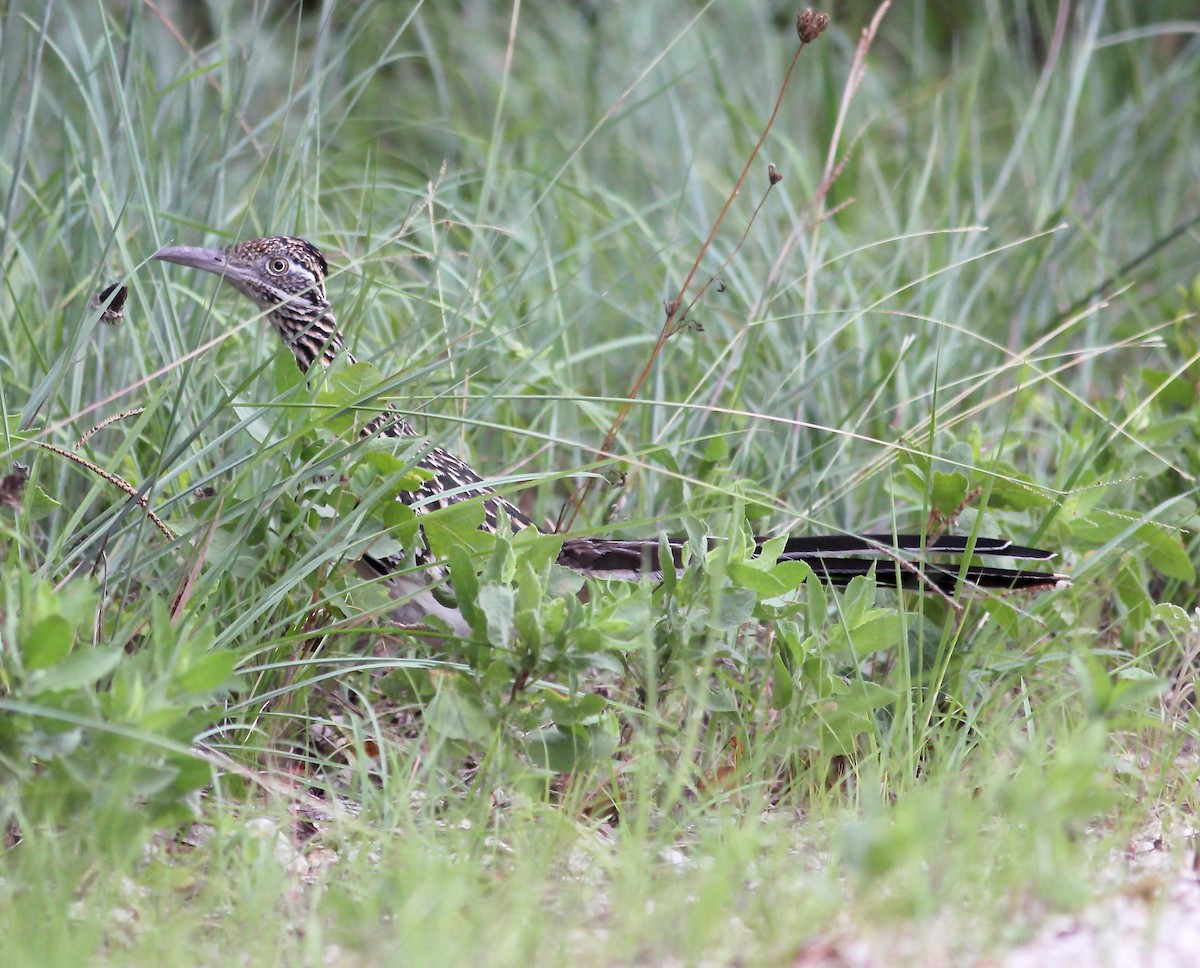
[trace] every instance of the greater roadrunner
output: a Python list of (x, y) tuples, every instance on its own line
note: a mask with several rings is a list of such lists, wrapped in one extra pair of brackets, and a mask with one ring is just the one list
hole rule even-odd
[[(1006, 539), (943, 535), (929, 540), (917, 533), (790, 537), (779, 559), (805, 561), (822, 580), (840, 586), (873, 570), (878, 584), (954, 595), (958, 589), (1035, 590), (1058, 586), (1068, 579), (1050, 572), (964, 563), (964, 555), (997, 556), (1023, 560), (1048, 560), (1055, 553), (1017, 545)], [(328, 300), (325, 285), (328, 266), (323, 254), (306, 240), (288, 237), (268, 237), (241, 242), (222, 250), (169, 246), (154, 253), (154, 259), (204, 270), (224, 278), (264, 312), (305, 373), (316, 363), (329, 366), (340, 354), (352, 362)], [(484, 508), (484, 529), (495, 529), (501, 507), (514, 529), (537, 527), (527, 515), (487, 485), (471, 467), (445, 450), (432, 446), (417, 463), (432, 476), (418, 488), (398, 495), (418, 515), (465, 500), (480, 499)], [(624, 540), (568, 537), (563, 540), (559, 563), (590, 577), (628, 580), (659, 575), (659, 538)], [(418, 595), (420, 600), (406, 615), (437, 614), (461, 629), (461, 618), (425, 592), (432, 577), (418, 581), (409, 578), (400, 582), (402, 594)], [(362, 429), (362, 436), (418, 437), (417, 433), (402, 415), (389, 407)], [(404, 566), (400, 557), (366, 557), (363, 561), (379, 575), (392, 576)], [(684, 540), (672, 538), (666, 542), (677, 564), (682, 556)], [(416, 564), (431, 564), (430, 555), (423, 545), (413, 550)], [(756, 538), (759, 549), (768, 538)]]

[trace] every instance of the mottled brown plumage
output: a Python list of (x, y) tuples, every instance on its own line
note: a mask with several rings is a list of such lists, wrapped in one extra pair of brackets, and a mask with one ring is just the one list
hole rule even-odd
[[(292, 351), (299, 368), (306, 373), (316, 362), (328, 366), (339, 354), (354, 363), (354, 357), (346, 348), (326, 294), (325, 283), (328, 267), (323, 254), (306, 240), (287, 237), (251, 239), (222, 250), (168, 247), (155, 254), (155, 258), (217, 273), (264, 312), (283, 341)], [(420, 514), (458, 501), (483, 496), (486, 527), (495, 528), (501, 506), (516, 529), (531, 526), (532, 522), (522, 511), (489, 488), (469, 465), (441, 448), (431, 448), (417, 464), (433, 476), (414, 491), (404, 492), (401, 499)], [(419, 437), (403, 414), (388, 408), (363, 427), (362, 436)], [(379, 570), (388, 573), (401, 562), (382, 558)], [(417, 549), (416, 560), (419, 565), (428, 562), (423, 549)]]
[[(1013, 545), (1009, 540), (946, 535), (930, 541), (919, 535), (835, 535), (789, 538), (780, 559), (806, 561), (820, 577), (834, 585), (845, 585), (854, 577), (875, 571), (878, 583), (953, 594), (960, 588), (1043, 589), (1065, 583), (1065, 577), (1044, 571), (964, 564), (961, 557), (970, 554), (1045, 561), (1055, 556), (1049, 551)], [(221, 276), (263, 311), (304, 372), (316, 363), (328, 365), (340, 354), (351, 360), (324, 289), (328, 266), (322, 253), (306, 240), (289, 237), (252, 239), (221, 250), (171, 246), (154, 253), (159, 260), (197, 268)], [(431, 448), (417, 463), (433, 476), (418, 489), (398, 496), (419, 514), (463, 500), (481, 499), (485, 510), (484, 528), (494, 529), (502, 508), (515, 529), (536, 526), (523, 512), (487, 485), (466, 463), (440, 448)], [(659, 574), (660, 539), (618, 540), (590, 538), (564, 538), (559, 563), (593, 577), (631, 579)], [(362, 435), (418, 436), (402, 414), (388, 408), (368, 424)], [(396, 558), (365, 558), (365, 562), (380, 574), (391, 575), (402, 566)], [(666, 542), (676, 563), (681, 558), (684, 541), (672, 538)], [(418, 564), (430, 563), (423, 543), (413, 553)], [(929, 561), (928, 554), (950, 556), (945, 561)], [(428, 612), (437, 612), (439, 607), (426, 602)]]

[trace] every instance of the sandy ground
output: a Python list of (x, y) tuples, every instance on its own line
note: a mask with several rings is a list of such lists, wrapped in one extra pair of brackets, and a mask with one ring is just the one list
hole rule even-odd
[(1200, 965), (1200, 875), (1191, 864), (1187, 870), (1177, 871), (1175, 878), (1158, 881), (1152, 876), (1074, 916), (1051, 919), (1034, 938), (991, 963), (1001, 968), (1045, 968), (1049, 966), (1139, 966), (1143, 968), (1169, 968)]
[(901, 965), (928, 968), (1060, 968), (1200, 968), (1200, 833), (1175, 834), (1177, 849), (1168, 851), (1157, 837), (1149, 834), (1115, 857), (1105, 877), (1112, 889), (1084, 910), (1070, 914), (1050, 914), (1027, 941), (1015, 946), (981, 952), (954, 916), (936, 916), (924, 923), (873, 931), (850, 918), (843, 926), (811, 944), (794, 959), (791, 968), (894, 968)]

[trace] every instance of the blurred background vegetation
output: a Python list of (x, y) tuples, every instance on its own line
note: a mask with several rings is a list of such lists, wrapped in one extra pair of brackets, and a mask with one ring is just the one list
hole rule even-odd
[[(8, 2), (0, 8), (0, 399), (6, 422), (4, 474), (29, 467), (27, 487), (5, 495), (0, 791), (12, 849), (0, 906), (15, 953), (52, 943), (65, 964), (107, 949), (135, 959), (251, 950), (264, 963), (320, 962), (339, 944), (366, 958), (439, 925), (425, 958), (525, 964), (741, 956), (780, 964), (836, 925), (987, 912), (946, 950), (976, 956), (1036, 924), (1042, 911), (1093, 897), (1106, 861), (1154, 817), (1167, 828), (1193, 808), (1197, 428), (1200, 21), (1186, 2), (896, 2), (879, 21), (851, 96), (856, 49), (879, 4), (833, 3), (831, 30), (804, 51), (758, 157), (711, 246), (703, 243), (768, 121), (796, 47), (795, 9), (769, 0), (676, 3)], [(165, 243), (218, 245), (260, 234), (301, 234), (329, 255), (334, 305), (356, 355), (376, 366), (363, 405), (384, 397), (414, 415), (420, 430), (494, 476), (537, 521), (552, 524), (584, 473), (603, 474), (576, 528), (605, 533), (914, 530), (965, 500), (953, 527), (1056, 548), (1075, 585), (1044, 596), (949, 602), (855, 591), (779, 604), (737, 555), (664, 589), (612, 589), (562, 608), (534, 570), (484, 575), (538, 605), (523, 640), (429, 643), (387, 627), (384, 593), (349, 574), (391, 494), (330, 433), (319, 388), (301, 381), (271, 330), (214, 281), (146, 262)], [(710, 287), (659, 357), (608, 462), (596, 452), (696, 257)], [(175, 840), (142, 854), (153, 832), (200, 816), (213, 847)], [(102, 324), (90, 297), (113, 281), (131, 289), (122, 324)], [(165, 538), (112, 476), (125, 480), (171, 528)], [(135, 910), (148, 930), (114, 931), (114, 908)], [(539, 762), (530, 739), (554, 734), (558, 752)], [(171, 891), (102, 890), (126, 877)], [(423, 895), (380, 868), (420, 872)], [(90, 461), (91, 470), (36, 445), (40, 440)], [(320, 792), (318, 807), (278, 780)], [(606, 669), (605, 693), (580, 670)], [(89, 427), (141, 407), (85, 440)], [(768, 193), (767, 162), (785, 177)]]

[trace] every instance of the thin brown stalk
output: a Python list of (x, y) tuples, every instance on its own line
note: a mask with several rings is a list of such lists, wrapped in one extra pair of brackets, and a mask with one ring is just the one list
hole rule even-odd
[(76, 450), (81, 449), (88, 440), (96, 433), (107, 426), (131, 416), (136, 416), (145, 412), (145, 407), (138, 407), (115, 414), (103, 420), (91, 428), (83, 435), (79, 439), (76, 444)]
[[(151, 0), (143, 0), (144, 5), (152, 11), (180, 46), (186, 51), (190, 61), (198, 67), (204, 67), (204, 63), (183, 35), (166, 14)], [(255, 137), (249, 122), (238, 112), (237, 118), (240, 125), (260, 159), (265, 159), (267, 155), (266, 151)], [(207, 82), (219, 95), (223, 93), (220, 84), (211, 72), (206, 72), (205, 77)]]
[[(882, 0), (869, 25), (863, 30), (853, 56), (846, 84), (844, 88), (827, 155), (822, 185), (831, 185), (839, 168), (839, 145), (850, 105), (866, 72), (866, 57), (872, 45), (879, 27), (891, 4), (891, 0)], [(818, 200), (817, 220), (820, 220), (822, 202)]]
[(184, 607), (190, 599), (220, 518), (220, 506), (218, 506), (206, 533), (196, 549), (192, 560), (176, 593), (173, 597), (170, 609), (170, 618), (172, 626), (177, 626), (182, 616)]
[[(610, 426), (600, 447), (601, 454), (609, 452), (621, 427), (667, 341), (677, 330), (678, 325), (695, 303), (695, 299), (684, 308), (684, 300), (702, 263), (735, 199), (739, 193), (777, 117), (792, 76), (801, 53), (820, 34), (805, 35), (802, 28), (800, 42), (786, 72), (770, 115), (740, 174), (699, 251), (676, 297), (666, 304), (666, 316), (658, 338), (645, 364), (633, 383)], [(560, 530), (569, 530), (576, 519), (592, 487), (594, 479), (589, 477), (577, 490), (564, 509), (565, 528), (560, 515)], [(806, 11), (801, 17), (812, 16), (811, 11)]]
[(149, 508), (147, 498), (138, 494), (137, 490), (125, 481), (100, 467), (83, 457), (71, 451), (40, 441), (35, 441), (38, 445), (47, 450), (84, 467), (128, 494), (145, 512), (150, 519), (167, 539), (173, 540), (174, 536), (165, 523)]
[(773, 165), (768, 165), (768, 186), (752, 212), (737, 243), (720, 265), (699, 290), (679, 315), (676, 332), (687, 319), (693, 307), (700, 301), (714, 281), (718, 280), (743, 247), (754, 223), (761, 212), (771, 192), (782, 178)]

